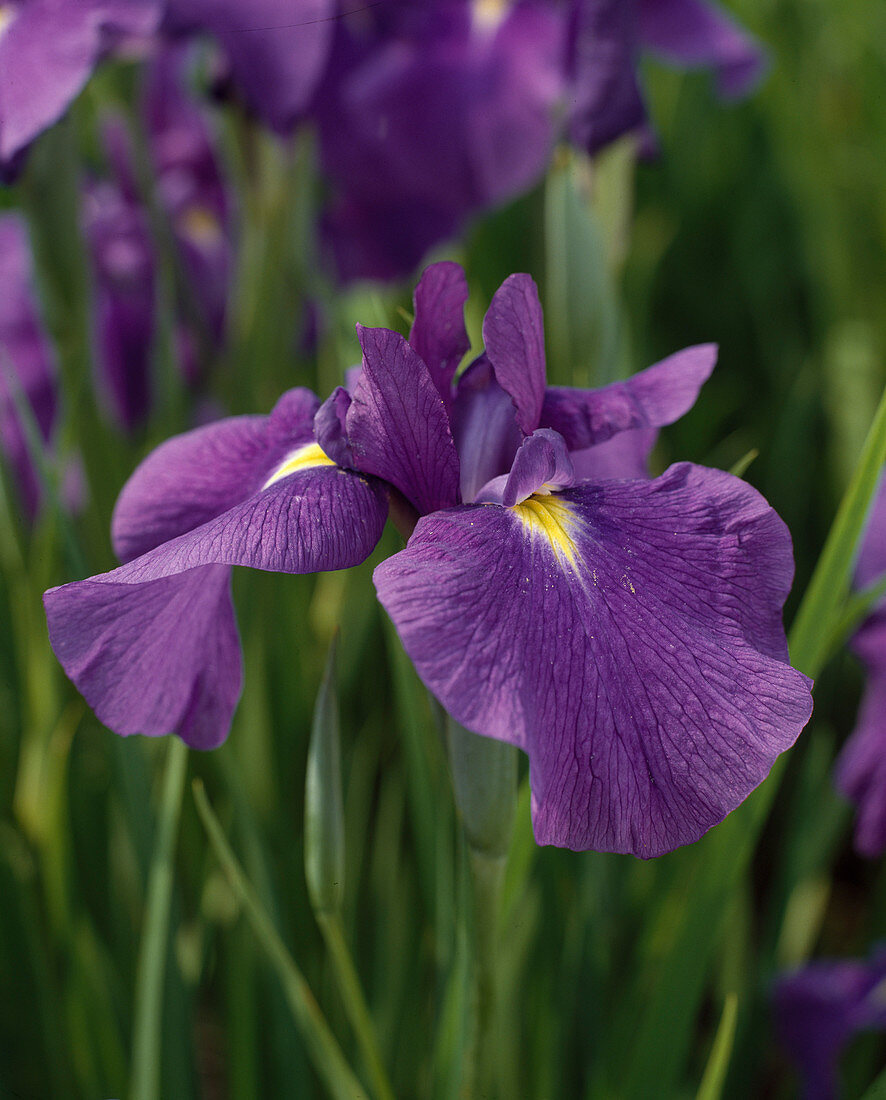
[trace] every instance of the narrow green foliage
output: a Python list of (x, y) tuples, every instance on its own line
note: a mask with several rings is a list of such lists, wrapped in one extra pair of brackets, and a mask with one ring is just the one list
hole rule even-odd
[(316, 914), (340, 914), (344, 888), (345, 860), (344, 815), (342, 797), (339, 716), (335, 685), (337, 639), (333, 637), (315, 707), (307, 763), (305, 787), (305, 832), (304, 849), (306, 878), (311, 902)]
[(844, 610), (843, 606), (849, 590), (853, 568), (866, 519), (886, 461), (886, 391), (884, 391), (853, 476), (845, 493), (790, 633), (790, 647), (792, 662), (808, 675), (817, 676), (833, 644), (832, 632)]
[(725, 1082), (734, 1043), (738, 1008), (738, 997), (734, 993), (727, 995), (718, 1028), (701, 1084), (698, 1091), (696, 1100), (720, 1100)]
[(509, 849), (513, 830), (517, 798), (518, 753), (514, 746), (472, 733), (450, 718), (447, 724), (450, 763), (455, 796), (469, 848), (491, 859), (504, 859)]
[(220, 824), (209, 804), (202, 783), (194, 781), (193, 790), (197, 809), (215, 853), (262, 949), (279, 978), (295, 1023), (301, 1032), (318, 1074), (335, 1100), (368, 1100), (367, 1095), (346, 1060), (311, 990), (274, 927), (226, 840)]
[(545, 327), (549, 361), (549, 380), (581, 386), (598, 385), (614, 380), (619, 370), (619, 322), (616, 296), (609, 265), (606, 239), (590, 202), (591, 181), (589, 166), (570, 154), (563, 153), (563, 162), (551, 171), (545, 185)]
[(169, 921), (173, 886), (174, 852), (188, 760), (187, 746), (175, 736), (169, 743), (154, 853), (149, 876), (147, 898), (136, 982), (132, 1066), (130, 1093), (133, 1100), (154, 1100), (160, 1096), (160, 1080), (162, 1023), (161, 1016), (163, 987), (168, 951)]

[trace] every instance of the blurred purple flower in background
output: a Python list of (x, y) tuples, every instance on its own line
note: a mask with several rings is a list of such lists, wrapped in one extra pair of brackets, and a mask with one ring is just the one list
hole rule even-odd
[[(200, 381), (223, 342), (233, 258), (233, 220), (230, 198), (215, 151), (212, 132), (198, 105), (185, 93), (190, 59), (186, 46), (158, 50), (147, 67), (144, 102), (147, 139), (158, 209), (167, 218), (168, 242), (176, 269), (175, 334), (177, 357), (185, 379), (192, 385)], [(156, 326), (158, 279), (157, 244), (136, 175), (134, 153), (123, 121), (116, 118), (105, 125), (103, 135), (112, 177), (89, 184), (84, 193), (84, 224), (94, 270), (96, 367), (99, 393), (120, 425), (130, 432), (146, 420), (152, 405), (152, 367)]]
[(0, 213), (0, 382), (0, 445), (18, 491), (22, 507), (28, 519), (33, 520), (40, 504), (41, 486), (25, 427), (18, 412), (18, 401), (25, 402), (30, 409), (41, 443), (50, 451), (57, 417), (57, 381), (54, 359), (38, 314), (27, 230), (24, 221), (17, 213)]
[(835, 1100), (839, 1095), (838, 1062), (842, 1050), (858, 1032), (866, 1030), (886, 1030), (886, 949), (878, 947), (867, 961), (847, 959), (814, 961), (794, 973), (781, 977), (776, 984), (773, 995), (777, 1029), (783, 1045), (800, 1071), (803, 1100)]
[(289, 132), (303, 116), (326, 61), (340, 4), (335, 0), (166, 0), (164, 26), (167, 33), (175, 37), (203, 33), (211, 35), (222, 48), (234, 84), (252, 110), (272, 128), (281, 133)]
[(197, 381), (223, 342), (233, 261), (233, 204), (216, 151), (215, 138), (207, 118), (189, 93), (188, 82), (192, 67), (193, 52), (188, 46), (159, 49), (148, 65), (144, 102), (148, 140), (158, 199), (169, 220), (180, 267), (178, 343), (179, 360), (186, 378), (192, 383)]
[(557, 108), (563, 97), (563, 22), (553, 5), (520, 4), (491, 16), (478, 14), (486, 5), (452, 2), (415, 5), (389, 4), (339, 20), (334, 50), (315, 105), (322, 169), (333, 191), (324, 226), (341, 277), (395, 277), (413, 269), (430, 246), (460, 231), (467, 216), (504, 202), (527, 190), (545, 173), (557, 136)]
[(130, 36), (147, 37), (157, 28), (162, 0), (4, 0), (0, 5), (0, 174), (13, 171), (20, 155), (39, 134), (59, 120), (86, 83), (102, 56)]
[(747, 91), (762, 69), (761, 50), (715, 7), (697, 0), (517, 0), (441, 0), (435, 3), (409, 4), (392, 1), (340, 17), (331, 58), (311, 112), (319, 129), (322, 168), (334, 192), (325, 220), (325, 231), (341, 278), (393, 278), (414, 268), (429, 247), (459, 232), (469, 216), (499, 205), (528, 190), (543, 177), (564, 119), (570, 141), (592, 153), (647, 121), (638, 85), (637, 67), (641, 51), (648, 48), (681, 67), (712, 66), (718, 71), (721, 90), (733, 96)]
[[(863, 856), (876, 857), (886, 851), (886, 597), (879, 603), (851, 640), (850, 647), (860, 659), (865, 669), (867, 681), (854, 730), (837, 760), (835, 781), (838, 789), (857, 806), (858, 813), (855, 832), (855, 847)], [(886, 576), (886, 481), (884, 481), (874, 502), (856, 571), (856, 587), (863, 589)]]
[[(166, 0), (151, 81), (150, 119), (167, 131), (167, 147), (186, 138), (193, 172), (203, 121), (180, 86), (183, 62), (164, 50), (163, 41), (206, 35), (217, 44), (231, 85), (255, 114), (282, 135), (305, 123), (318, 129), (321, 167), (329, 193), (323, 223), (327, 247), (341, 279), (398, 277), (412, 271), (430, 247), (459, 233), (469, 218), (524, 194), (544, 176), (556, 142), (564, 136), (591, 154), (628, 131), (643, 133), (647, 118), (638, 82), (638, 62), (647, 50), (678, 66), (715, 68), (721, 92), (730, 97), (746, 92), (763, 69), (760, 48), (715, 6), (702, 0), (391, 0), (351, 6), (335, 0)], [(0, 165), (6, 164), (64, 111), (104, 52), (126, 34), (148, 34), (157, 22), (160, 0), (31, 0), (0, 5)], [(187, 274), (207, 277), (209, 285), (226, 286), (221, 255), (226, 213), (202, 193), (200, 215), (183, 216)], [(195, 170), (192, 182), (209, 183), (208, 175)]]
[(350, 392), (340, 387), (322, 404), (306, 390), (290, 391), (269, 417), (236, 417), (169, 441), (147, 458), (123, 489), (112, 523), (115, 550), (126, 564), (110, 573), (48, 591), (45, 598), (51, 643), (62, 664), (102, 720), (120, 733), (178, 734), (194, 747), (209, 748), (225, 738), (240, 689), (240, 657), (229, 593), (231, 564), (294, 573), (354, 566), (370, 553), (380, 536), (390, 495), (392, 512), (411, 534), (406, 548), (375, 569), (376, 587), (422, 679), (451, 714), (470, 729), (517, 745), (530, 756), (534, 825), (538, 842), (655, 856), (698, 837), (742, 801), (796, 737), (811, 713), (809, 681), (789, 666), (780, 613), (793, 573), (790, 539), (783, 523), (751, 487), (727, 474), (682, 463), (655, 480), (579, 480), (572, 458), (625, 433), (630, 473), (645, 457), (651, 432), (686, 412), (714, 365), (712, 345), (688, 349), (627, 380), (594, 392), (546, 387), (542, 318), (535, 285), (528, 276), (511, 276), (495, 295), (484, 323), (485, 352), (456, 379), (468, 342), (462, 315), (468, 286), (457, 264), (439, 264), (427, 269), (415, 293), (415, 321), (408, 341), (390, 330), (358, 328), (364, 361)]
[(152, 401), (152, 357), (155, 327), (156, 294), (155, 261), (148, 214), (142, 206), (132, 168), (132, 153), (123, 121), (115, 119), (104, 128), (104, 139), (114, 178), (91, 183), (85, 188), (83, 211), (85, 234), (93, 265), (96, 387), (100, 398), (123, 429), (130, 432), (146, 420)]
[(680, 68), (711, 68), (716, 72), (718, 88), (723, 98), (734, 98), (748, 93), (762, 74), (766, 62), (759, 46), (714, 4), (703, 0), (572, 0), (563, 7), (569, 10), (571, 22), (567, 39), (567, 71), (569, 78), (569, 135), (574, 144), (592, 153), (620, 136), (645, 125), (647, 117), (637, 75), (638, 60), (647, 51)]

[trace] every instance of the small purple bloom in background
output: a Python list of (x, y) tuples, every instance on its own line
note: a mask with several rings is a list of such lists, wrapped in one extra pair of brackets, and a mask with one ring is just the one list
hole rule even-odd
[(231, 199), (216, 152), (214, 137), (206, 117), (189, 94), (187, 86), (193, 54), (187, 45), (161, 48), (149, 63), (144, 100), (147, 132), (158, 197), (169, 218), (185, 285), (178, 334), (180, 360), (185, 378), (194, 383), (204, 371), (206, 361), (222, 344), (226, 322), (227, 306), (233, 264)]
[(13, 170), (24, 150), (39, 134), (59, 120), (82, 89), (102, 57), (128, 37), (151, 35), (159, 22), (161, 0), (1, 0), (0, 5), (0, 172)]
[(132, 171), (129, 141), (122, 121), (115, 120), (105, 128), (104, 139), (115, 178), (92, 183), (84, 190), (83, 211), (85, 235), (93, 262), (96, 388), (101, 399), (123, 429), (130, 432), (146, 420), (152, 401), (151, 369), (156, 307), (155, 265), (148, 217), (141, 204)]
[(27, 434), (18, 412), (17, 399), (29, 405), (41, 442), (50, 450), (57, 413), (57, 382), (54, 360), (38, 314), (27, 230), (23, 219), (17, 213), (0, 213), (0, 384), (0, 444), (18, 490), (22, 507), (29, 520), (33, 520), (40, 504), (40, 480), (32, 457)]
[(854, 1035), (863, 1030), (886, 1030), (886, 949), (879, 947), (867, 961), (849, 960), (819, 960), (779, 979), (773, 993), (777, 1028), (783, 1045), (800, 1072), (803, 1100), (836, 1100), (839, 1095), (838, 1063), (841, 1052)]
[[(842, 750), (837, 762), (835, 779), (837, 788), (857, 806), (858, 814), (855, 833), (855, 847), (863, 856), (876, 857), (886, 851), (886, 598), (883, 598), (855, 634), (850, 645), (864, 666), (867, 680), (855, 728)], [(865, 588), (886, 576), (886, 481), (884, 481), (874, 502), (854, 579), (858, 588)]]
[[(408, 341), (391, 330), (358, 328), (364, 361), (349, 390), (339, 386), (322, 405), (307, 390), (290, 391), (269, 417), (237, 417), (171, 440), (146, 459), (120, 495), (113, 522), (114, 549), (126, 564), (109, 574), (50, 590), (45, 597), (52, 648), (100, 718), (120, 733), (177, 734), (201, 749), (224, 740), (239, 691), (239, 651), (228, 591), (231, 564), (295, 573), (357, 565), (376, 545), (388, 509), (411, 534), (406, 548), (375, 569), (377, 591), (423, 681), (456, 720), (476, 732), (515, 744), (529, 754), (534, 827), (538, 842), (654, 856), (696, 839), (742, 801), (796, 737), (812, 711), (808, 680), (789, 666), (781, 613), (793, 570), (789, 533), (759, 494), (734, 476), (682, 463), (650, 481), (644, 460), (654, 433), (690, 408), (716, 360), (712, 345), (690, 348), (626, 380), (594, 392), (546, 386), (541, 307), (529, 276), (512, 275), (497, 292), (484, 321), (485, 352), (458, 375), (468, 344), (462, 315), (468, 286), (457, 264), (428, 267), (415, 292), (415, 320)], [(583, 480), (575, 467), (594, 467), (587, 453), (622, 434), (630, 440), (621, 452), (609, 449), (598, 480)], [(620, 457), (628, 477), (611, 479)]]

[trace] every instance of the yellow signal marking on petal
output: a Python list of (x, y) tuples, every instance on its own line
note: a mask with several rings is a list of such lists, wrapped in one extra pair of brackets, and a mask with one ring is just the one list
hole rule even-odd
[(511, 0), (474, 0), (473, 7), (473, 23), (479, 29), (485, 31), (495, 30), (501, 23), (505, 17)]
[(533, 495), (512, 508), (528, 532), (546, 539), (560, 562), (565, 563), (573, 568), (577, 567), (577, 548), (571, 534), (580, 523), (569, 505), (556, 495), (552, 494), (543, 496)]
[(207, 207), (199, 204), (193, 204), (182, 213), (179, 219), (179, 226), (180, 232), (198, 246), (210, 247), (219, 243), (223, 237), (222, 227), (216, 215)]
[(336, 465), (334, 461), (330, 459), (315, 441), (292, 452), (272, 474), (261, 488), (266, 489), (276, 482), (298, 471), (311, 468)]
[(14, 6), (10, 4), (0, 4), (0, 38), (2, 38), (4, 33), (8, 30), (16, 15), (16, 10)]

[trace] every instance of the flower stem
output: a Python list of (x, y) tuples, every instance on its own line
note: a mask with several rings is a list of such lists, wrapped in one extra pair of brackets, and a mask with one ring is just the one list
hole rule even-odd
[(172, 737), (168, 749), (155, 846), (150, 869), (145, 916), (138, 962), (135, 996), (132, 1067), (130, 1094), (132, 1100), (154, 1100), (160, 1095), (161, 1023), (162, 996), (168, 950), (168, 929), (172, 895), (174, 847), (178, 829), (188, 758), (187, 745), (176, 737)]
[(498, 964), (500, 903), (506, 860), (503, 856), (491, 856), (469, 846), (469, 863), (473, 890), (474, 916), (475, 1015), (473, 1036), (469, 1051), (471, 1074), (468, 1096), (493, 1097), (497, 1094), (495, 1069), (499, 1035), (499, 1015)]
[(308, 984), (286, 948), (229, 846), (220, 825), (209, 804), (202, 784), (198, 780), (192, 787), (199, 814), (218, 859), (259, 943), (277, 973), (294, 1019), (305, 1041), (306, 1047), (316, 1070), (334, 1100), (369, 1100), (366, 1093), (344, 1056)]
[(330, 955), (344, 1005), (356, 1037), (376, 1096), (381, 1100), (394, 1100), (394, 1093), (386, 1073), (377, 1040), (373, 1023), (346, 940), (339, 914), (330, 912), (317, 912), (316, 916)]
[(495, 1054), (498, 1044), (499, 921), (503, 878), (513, 830), (517, 797), (517, 751), (513, 746), (472, 733), (450, 718), (448, 722), (448, 741), (454, 791), (464, 828), (473, 892), (473, 960), (475, 980), (475, 1007), (472, 1036), (469, 1045), (468, 1072), (465, 1091), (466, 1096), (495, 1096)]

